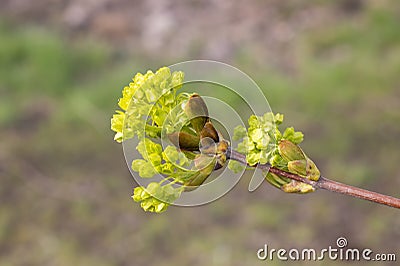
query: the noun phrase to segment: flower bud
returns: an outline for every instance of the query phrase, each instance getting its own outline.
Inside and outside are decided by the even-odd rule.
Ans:
[[[320,177],[320,172],[316,165],[311,159],[307,158],[307,165],[306,170],[307,174],[307,178],[314,181],[318,181]]]
[[[185,191],[191,191],[199,187],[210,175],[214,169],[214,167],[216,162],[216,158],[201,154],[196,157],[194,161],[195,164],[195,168],[199,171],[195,173],[189,181],[185,182]]]
[[[269,172],[268,172],[266,176],[266,179],[269,183],[278,188],[282,188],[281,187],[289,182],[291,180],[285,177],[281,177],[273,173]]]
[[[226,154],[229,146],[229,142],[225,140],[220,137],[220,141],[217,145],[217,164],[215,169],[219,169],[223,167],[225,164],[227,160]]]
[[[307,157],[306,158],[305,160],[299,160],[289,161],[287,165],[290,172],[293,173],[303,176],[310,180],[314,181],[318,181],[318,180],[320,176],[320,172],[319,170],[313,161]]]
[[[193,94],[189,99],[184,108],[184,110],[189,119],[192,126],[199,135],[201,132],[206,122],[209,120],[208,115],[208,110],[206,105],[204,101],[198,94]]]
[[[309,193],[315,191],[315,188],[308,184],[293,180],[288,183],[282,186],[281,188],[284,192],[289,193],[298,193],[302,194]]]
[[[182,131],[178,132],[175,132],[168,135],[169,140],[177,147],[184,150],[193,151],[199,150],[199,141],[200,141],[199,137]]]
[[[280,141],[278,146],[278,150],[280,154],[284,159],[288,161],[301,160],[306,160],[306,158],[303,152],[299,146],[295,144],[290,141],[286,140],[281,140],[283,141]]]
[[[287,165],[290,172],[293,173],[304,176],[308,175],[307,174],[306,170],[307,164],[307,160],[295,160],[293,161],[289,161]]]
[[[200,133],[200,137],[203,138],[210,138],[216,142],[219,142],[219,138],[217,130],[214,127],[211,122],[206,122],[203,128]]]

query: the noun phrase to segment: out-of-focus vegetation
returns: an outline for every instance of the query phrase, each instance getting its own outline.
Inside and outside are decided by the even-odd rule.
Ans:
[[[124,161],[121,146],[113,142],[109,122],[121,89],[136,72],[165,65],[196,55],[196,47],[172,58],[162,55],[145,56],[132,46],[113,48],[106,39],[73,37],[58,30],[40,25],[28,25],[22,20],[10,19],[5,13],[0,28],[0,265],[254,265],[265,263],[280,265],[278,261],[258,262],[255,252],[266,243],[273,247],[326,248],[334,245],[337,237],[346,236],[351,247],[368,248],[378,252],[394,252],[400,250],[400,222],[398,210],[322,191],[309,195],[287,195],[265,184],[254,193],[247,193],[248,179],[244,178],[233,191],[212,204],[194,208],[171,208],[162,215],[144,213],[130,198],[134,184]],[[305,133],[304,149],[316,162],[324,175],[333,179],[399,197],[400,174],[398,169],[400,125],[400,6],[394,1],[375,4],[371,1],[349,14],[338,12],[333,20],[304,31],[291,41],[289,67],[280,68],[267,61],[261,65],[256,59],[260,50],[236,50],[223,59],[249,73],[259,84],[266,94],[274,112],[284,113],[287,126],[292,125]],[[301,5],[290,4],[282,12],[289,15],[303,10]],[[323,13],[337,7],[315,1]],[[341,264],[327,261],[326,265]]]

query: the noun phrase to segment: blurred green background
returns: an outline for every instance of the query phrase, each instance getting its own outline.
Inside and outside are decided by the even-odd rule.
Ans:
[[[277,1],[151,1],[105,0],[99,1],[55,0],[21,1],[3,0],[0,6],[0,265],[264,265],[281,265],[279,261],[258,261],[255,252],[265,244],[275,248],[328,248],[341,235],[348,239],[350,247],[369,248],[377,252],[400,253],[400,214],[398,210],[325,191],[303,196],[284,194],[265,183],[252,194],[247,191],[248,179],[244,178],[232,191],[212,204],[191,208],[171,207],[166,213],[159,215],[145,213],[130,197],[135,184],[126,165],[121,146],[114,142],[109,124],[122,88],[135,73],[190,59],[213,59],[232,64],[250,75],[264,91],[273,110],[285,114],[286,126],[294,126],[305,133],[306,138],[302,146],[318,165],[325,176],[343,182],[399,197],[400,173],[399,169],[400,153],[400,5],[398,1]],[[324,265],[338,265],[344,262],[325,261]]]

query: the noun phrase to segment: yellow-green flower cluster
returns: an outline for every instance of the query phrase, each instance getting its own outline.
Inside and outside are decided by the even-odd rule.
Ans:
[[[248,121],[249,126],[247,130],[242,126],[237,126],[234,130],[233,140],[243,140],[238,145],[236,150],[241,153],[246,154],[247,163],[252,167],[258,163],[263,164],[269,163],[273,166],[277,166],[281,168],[286,167],[286,163],[280,155],[277,149],[279,141],[284,140],[288,140],[295,144],[299,144],[303,139],[303,134],[300,132],[296,132],[293,127],[286,128],[283,134],[280,131],[278,127],[283,121],[283,115],[278,113],[274,115],[271,111],[261,116],[252,115]],[[239,165],[232,163],[230,165],[231,170],[240,171]]]
[[[114,114],[111,120],[111,129],[115,132],[114,140],[115,140],[120,143],[123,139],[123,130],[125,115],[125,113],[117,109],[116,114]],[[127,137],[124,139],[128,139]]]
[[[172,185],[161,186],[159,183],[152,182],[145,188],[141,186],[135,188],[134,192],[132,197],[135,202],[139,202],[144,211],[160,213],[165,211],[171,203],[177,199],[182,191],[182,189],[176,189],[172,187]]]
[[[166,177],[158,183],[153,182],[148,185],[146,189],[142,187],[135,188],[133,198],[136,202],[140,202],[142,207],[145,211],[156,212],[162,212],[166,210],[170,203],[171,203],[178,198],[183,189],[183,186],[176,188],[172,186],[173,183],[177,183],[183,185],[185,181],[189,179],[199,171],[187,169],[191,162],[185,155],[185,154],[173,146],[168,146],[163,150],[161,145],[147,138],[143,138],[138,144],[136,148],[141,155],[143,159],[137,159],[132,161],[132,170],[139,173],[140,177],[145,178],[150,178],[158,173],[168,177]],[[171,181],[164,185],[161,184],[168,180]]]
[[[183,190],[183,186],[176,188],[172,186],[173,183],[177,183],[183,185],[186,180],[189,179],[199,171],[195,170],[187,169],[191,162],[185,155],[185,154],[173,146],[168,146],[163,149],[161,145],[147,138],[143,138],[138,144],[136,148],[141,155],[142,159],[133,160],[132,165],[132,170],[139,173],[140,177],[145,178],[150,178],[158,173],[167,176],[158,183],[152,182],[145,188],[140,186],[134,189],[134,194],[132,197],[136,202],[140,202],[142,208],[146,211],[159,213],[165,211],[170,204],[180,196],[180,194]],[[171,181],[164,185],[162,184],[167,181]]]
[[[273,154],[276,144],[276,134],[278,130],[277,126],[283,122],[283,115],[279,114],[274,115],[273,113],[269,112],[261,116],[252,115],[248,121],[249,126],[247,131],[243,126],[239,126],[234,129],[234,134],[233,139],[236,140],[244,139],[241,143],[238,144],[237,150],[241,153],[246,154],[246,159],[249,165],[253,166],[258,163],[263,164],[268,163]]]
[[[163,150],[161,145],[152,141],[147,138],[145,138],[139,142],[136,148],[141,155],[143,159],[137,159],[132,161],[132,170],[139,173],[142,178],[148,178],[152,177],[157,173],[162,174],[174,179],[177,182],[183,183],[185,179],[189,177],[196,172],[187,168],[191,162],[185,155],[185,154],[173,146],[168,146]]]
[[[130,84],[123,88],[122,95],[118,102],[119,107],[124,111],[117,110],[111,120],[111,129],[116,132],[114,139],[118,142],[134,137],[135,135],[142,136],[146,135],[152,137],[160,136],[161,131],[161,127],[168,115],[175,106],[179,105],[188,97],[184,94],[176,96],[176,91],[181,88],[184,76],[183,72],[177,71],[171,73],[170,69],[166,67],[162,67],[155,73],[149,70],[146,74],[137,73]],[[178,120],[183,123],[184,117],[180,111]],[[177,121],[171,121],[176,124]]]
[[[273,167],[296,174],[313,181],[317,181],[320,177],[320,173],[314,162],[308,158],[298,145],[303,141],[303,133],[295,131],[293,127],[286,128],[282,135],[278,127],[283,121],[283,115],[279,114],[266,113],[264,116],[251,116],[248,121],[249,125],[248,130],[241,126],[235,127],[233,139],[236,140],[244,139],[238,144],[237,151],[246,154],[246,161],[251,167],[258,163],[263,164],[269,163]],[[267,181],[274,186],[288,193],[308,193],[316,190],[310,185],[297,181],[266,171],[265,176]],[[237,172],[241,170],[240,165],[236,162],[232,162],[228,166],[232,171]]]

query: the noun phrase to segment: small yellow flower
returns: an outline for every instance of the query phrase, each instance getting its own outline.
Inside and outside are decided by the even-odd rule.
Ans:
[[[116,113],[117,114],[114,114],[111,120],[111,129],[116,132],[114,139],[115,140],[120,143],[121,142],[123,141],[123,132],[122,134],[124,122],[125,117],[125,113],[121,111],[117,110]]]
[[[133,79],[132,78],[133,82],[129,83],[129,86],[125,86],[123,89],[122,94],[122,98],[119,99],[118,104],[121,108],[122,109],[126,111],[128,108],[133,96],[140,98],[141,95],[134,95],[143,84],[145,82],[146,78],[143,74],[139,73],[137,73]]]

